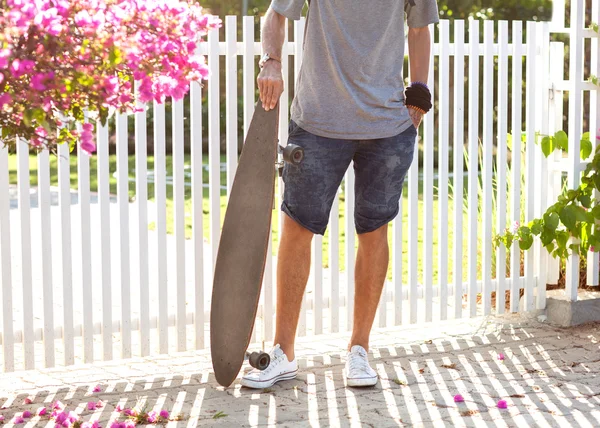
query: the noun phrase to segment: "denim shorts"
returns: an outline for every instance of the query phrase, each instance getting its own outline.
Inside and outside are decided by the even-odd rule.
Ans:
[[[304,158],[301,164],[297,166],[285,162],[283,171],[284,193],[281,210],[303,227],[315,234],[323,235],[326,230],[333,201],[345,174],[352,161],[355,174],[355,198],[354,221],[357,234],[373,231],[390,222],[398,214],[399,204],[405,177],[413,159],[417,131],[412,125],[400,134],[389,138],[365,140],[349,140],[333,139],[315,135],[310,133],[291,121],[289,125],[289,133],[288,144],[294,144],[304,148]]]

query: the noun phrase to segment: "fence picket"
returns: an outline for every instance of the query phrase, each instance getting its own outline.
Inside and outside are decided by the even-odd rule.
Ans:
[[[598,147],[600,134],[598,134],[600,125],[599,119],[600,111],[600,98],[598,89],[590,91],[590,105],[589,124],[590,140],[594,147],[594,151]],[[594,286],[600,285],[600,252],[588,252],[587,275],[587,285]],[[590,75],[600,76],[600,37],[593,37],[590,42],[590,50],[591,54],[590,59]],[[591,21],[598,23],[600,22],[600,1],[592,2],[591,17]],[[593,197],[597,200],[600,198],[600,193],[596,190]]]
[[[94,349],[93,338],[94,334],[93,311],[92,271],[91,244],[90,196],[90,156],[82,150],[78,150],[77,155],[78,189],[79,214],[80,218],[81,256],[81,268],[80,285],[82,289],[82,303],[83,321],[84,363],[90,363],[94,361]],[[124,173],[126,179],[127,177],[127,168]]]
[[[569,80],[568,135],[569,143],[567,177],[567,183],[568,189],[575,189],[579,186],[580,178],[580,142],[582,123],[582,115],[580,111],[582,104],[583,60],[583,42],[582,33],[584,26],[585,4],[584,0],[571,0],[570,20],[571,24],[569,56]],[[565,293],[568,300],[576,302],[579,279],[579,257],[578,253],[574,253],[566,260],[566,272]],[[573,244],[571,239],[567,245]]]
[[[150,336],[149,325],[150,321],[149,284],[149,267],[148,263],[149,259],[148,248],[148,215],[147,211],[148,203],[147,172],[147,136],[146,105],[138,102],[137,107],[144,110],[135,113],[135,165],[136,187],[136,196],[138,232],[138,257],[139,263],[138,268],[140,308],[139,316],[140,328],[140,356],[147,356],[150,352]]]
[[[202,89],[199,83],[195,82],[191,84],[190,93],[191,147],[192,197],[192,219],[194,274],[195,315],[194,319],[195,341],[195,349],[203,349],[205,345],[204,306],[204,243],[203,220],[203,145],[202,137],[203,133],[202,112]]]
[[[453,120],[454,124],[453,141],[453,180],[454,218],[453,225],[454,231],[453,254],[454,310],[454,318],[462,318],[462,300],[463,292],[462,288],[463,280],[463,216],[464,212],[463,201],[463,187],[464,165],[463,161],[464,151],[464,20],[455,20],[454,25],[454,110]]]
[[[130,358],[132,354],[131,345],[131,280],[129,247],[130,243],[129,232],[129,190],[128,167],[128,145],[127,116],[124,114],[117,114],[116,121],[116,140],[117,162],[117,202],[119,210],[120,241],[119,264],[120,270],[121,298],[121,358]]]
[[[493,140],[493,129],[494,65],[493,51],[494,35],[494,21],[484,21],[484,55],[483,59],[484,89],[483,112],[483,163],[482,167],[483,181],[483,209],[482,213],[483,221],[482,251],[483,311],[485,316],[491,313],[492,250],[493,209],[492,204],[492,178],[493,172],[492,168]]]
[[[172,144],[173,160],[173,191],[175,250],[176,278],[177,300],[176,298],[177,351],[184,351],[186,347],[186,290],[185,259],[186,255],[185,248],[185,188],[184,165],[184,111],[183,100],[173,100],[172,104],[173,108]]]
[[[500,21],[498,25],[498,42],[499,46],[498,63],[498,81],[497,85],[498,95],[498,113],[497,134],[498,138],[497,143],[498,150],[497,159],[497,190],[496,194],[497,202],[497,233],[501,233],[506,228],[507,184],[507,149],[505,144],[507,136],[508,88],[508,21]],[[501,314],[505,313],[506,267],[506,248],[502,245],[497,247],[496,262],[496,277],[498,281],[496,291],[496,313]]]
[[[439,302],[440,308],[440,320],[447,320],[448,298],[448,175],[449,141],[449,81],[449,21],[443,19],[440,23],[439,42],[440,47],[439,72],[439,85],[440,91],[438,109],[439,113],[438,140],[438,260],[439,267],[438,272]]]
[[[477,229],[478,221],[478,182],[479,138],[478,129],[479,93],[478,89],[479,83],[479,34],[480,26],[479,21],[471,19],[469,23],[469,107],[468,130],[468,169],[469,173],[468,186],[468,272],[469,292],[468,299],[470,316],[474,317],[477,313],[477,294],[476,289],[477,277],[478,243]]]
[[[330,321],[329,332],[334,333],[339,332],[339,312],[340,300],[339,296],[340,292],[339,287],[339,204],[339,194],[336,194],[333,203],[330,217],[329,228],[329,249],[330,301],[329,309]]]
[[[166,144],[165,105],[154,101],[153,106],[154,162],[154,184],[156,215],[156,241],[157,249],[156,272],[158,284],[158,299],[161,303],[158,307],[158,337],[160,353],[168,353],[169,347],[168,314],[169,301],[168,292],[167,260],[166,205]],[[195,115],[192,115],[192,125],[195,125],[194,119]],[[191,91],[194,92],[194,84],[191,84]],[[192,132],[195,132],[195,126],[192,126]],[[192,100],[196,99],[192,95]]]
[[[428,114],[423,117],[423,137],[424,141],[423,150],[423,216],[424,220],[423,233],[423,280],[425,292],[425,321],[429,323],[432,319],[432,298],[433,292],[432,288],[433,278],[433,189],[434,185],[435,187],[433,165],[434,155],[434,110],[432,109]],[[432,99],[435,99],[434,87],[433,46],[431,46],[430,55],[430,62],[429,73],[427,83],[430,89]],[[432,32],[431,43],[434,43],[433,30]]]
[[[521,61],[522,53],[522,22],[513,20],[512,37],[513,54],[512,59],[512,115],[511,120],[512,138],[511,161],[511,182],[512,186],[511,199],[511,216],[512,222],[511,227],[520,220],[521,213],[520,208],[521,186],[521,125],[522,87],[521,79],[522,77],[522,65]],[[518,312],[519,302],[519,294],[521,285],[520,266],[520,250],[518,242],[514,242],[511,249],[511,269],[510,312]]]
[[[235,175],[238,160],[237,117],[237,16],[227,16],[225,20],[226,40],[226,66],[226,151],[227,177],[227,195],[229,196]]]
[[[110,223],[111,225],[110,212],[110,204],[109,195],[110,191],[109,152],[109,145],[108,126],[103,126],[98,121],[96,124],[97,146],[97,155],[98,203],[100,214],[100,254],[101,259],[100,280],[102,292],[102,332],[103,360],[112,360],[113,356],[113,341],[112,336],[113,330],[112,307],[111,246]]]
[[[2,295],[2,329],[3,371],[8,372],[15,371],[14,350],[13,304],[12,279],[13,281],[12,268],[10,220],[9,187],[8,147],[0,147],[0,255],[0,278]]]
[[[345,199],[345,223],[344,227],[345,231],[345,262],[346,284],[346,292],[345,296],[346,306],[346,331],[352,330],[354,310],[354,292],[355,288],[354,283],[355,243],[354,206],[354,187],[355,179],[353,165],[352,163],[346,172],[344,181],[345,185],[345,191],[344,195]]]
[[[534,219],[534,204],[535,192],[539,192],[535,185],[535,181],[540,179],[535,175],[535,151],[536,147],[535,142],[536,135],[535,120],[535,109],[538,108],[536,101],[536,81],[539,77],[536,74],[536,53],[537,45],[535,22],[527,22],[527,29],[526,91],[526,141],[525,145],[526,155],[526,163],[525,167],[526,179],[526,188],[525,199],[526,201],[525,224]],[[532,310],[534,306],[533,293],[533,276],[534,258],[533,249],[525,252],[525,281],[524,304],[527,311]]]
[[[209,129],[209,213],[211,253],[212,262],[211,269],[213,273],[216,260],[217,252],[220,236],[220,142],[219,71],[219,33],[218,29],[213,29],[208,32],[208,56],[207,60],[211,78],[208,88],[208,97],[209,109],[208,113]]]

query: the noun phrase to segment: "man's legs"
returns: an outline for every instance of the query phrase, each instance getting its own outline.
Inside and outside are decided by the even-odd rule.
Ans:
[[[284,214],[284,218],[281,241],[279,246],[277,268],[277,299],[275,344],[279,344],[290,361],[295,359],[294,347],[296,331],[304,293],[310,272],[311,256],[311,244],[313,233],[309,231]]]

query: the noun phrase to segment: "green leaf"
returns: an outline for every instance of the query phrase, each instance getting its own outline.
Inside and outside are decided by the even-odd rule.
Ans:
[[[580,202],[582,206],[586,208],[590,208],[591,206],[591,199],[590,195],[584,194],[583,194],[578,197],[578,201]]]
[[[555,244],[552,242],[551,242],[546,245],[545,246],[546,250],[551,253],[554,249],[555,248]]]
[[[583,160],[585,160],[591,155],[593,148],[592,142],[590,141],[589,140],[589,136],[588,139],[582,139],[580,142],[580,155]]]
[[[542,139],[541,146],[543,154],[547,157],[553,152],[555,148],[554,145],[554,138],[549,136],[547,136]]]
[[[557,246],[558,244],[558,249],[566,249],[566,245],[568,241],[569,237],[568,233],[564,232],[558,232],[556,236]]]
[[[554,137],[556,141],[556,145],[561,149],[566,152],[568,152],[568,137],[567,135],[564,131],[560,130],[558,131],[557,131]]]
[[[596,219],[600,219],[600,205],[597,205],[593,207],[591,212],[594,218]]]
[[[555,238],[554,232],[547,229],[544,229],[541,234],[540,238],[543,246],[546,246],[550,244]]]
[[[545,228],[550,230],[554,232],[558,226],[559,222],[560,219],[558,214],[554,212],[550,212],[552,213],[547,213],[543,216]]]
[[[559,216],[561,221],[568,229],[572,231],[575,229],[576,223],[577,214],[573,206],[569,205],[569,206],[564,207]]]
[[[122,61],[122,54],[120,50],[115,46],[113,46],[109,53],[109,62],[111,66],[119,65]]]
[[[533,237],[532,235],[528,235],[524,237],[519,241],[519,246],[521,250],[527,250],[532,246],[533,242]]]
[[[597,173],[592,176],[594,184],[594,187],[598,190],[600,190],[600,174]]]
[[[542,224],[540,219],[536,219],[530,223],[531,233],[535,235],[539,235],[542,231]]]

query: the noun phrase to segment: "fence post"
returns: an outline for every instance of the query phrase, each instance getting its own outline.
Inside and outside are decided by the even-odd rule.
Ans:
[[[584,11],[583,0],[572,0],[571,7],[570,39],[569,44],[570,51],[569,66],[569,77],[570,81],[569,88],[568,136],[569,140],[568,161],[568,189],[576,189],[580,181],[580,141],[582,121],[581,112],[582,98],[581,87],[583,75],[583,48],[584,42],[582,38]],[[568,301],[577,301],[577,291],[579,280],[579,254],[573,253],[567,260],[565,292]],[[569,245],[574,243],[573,240],[569,240]]]

